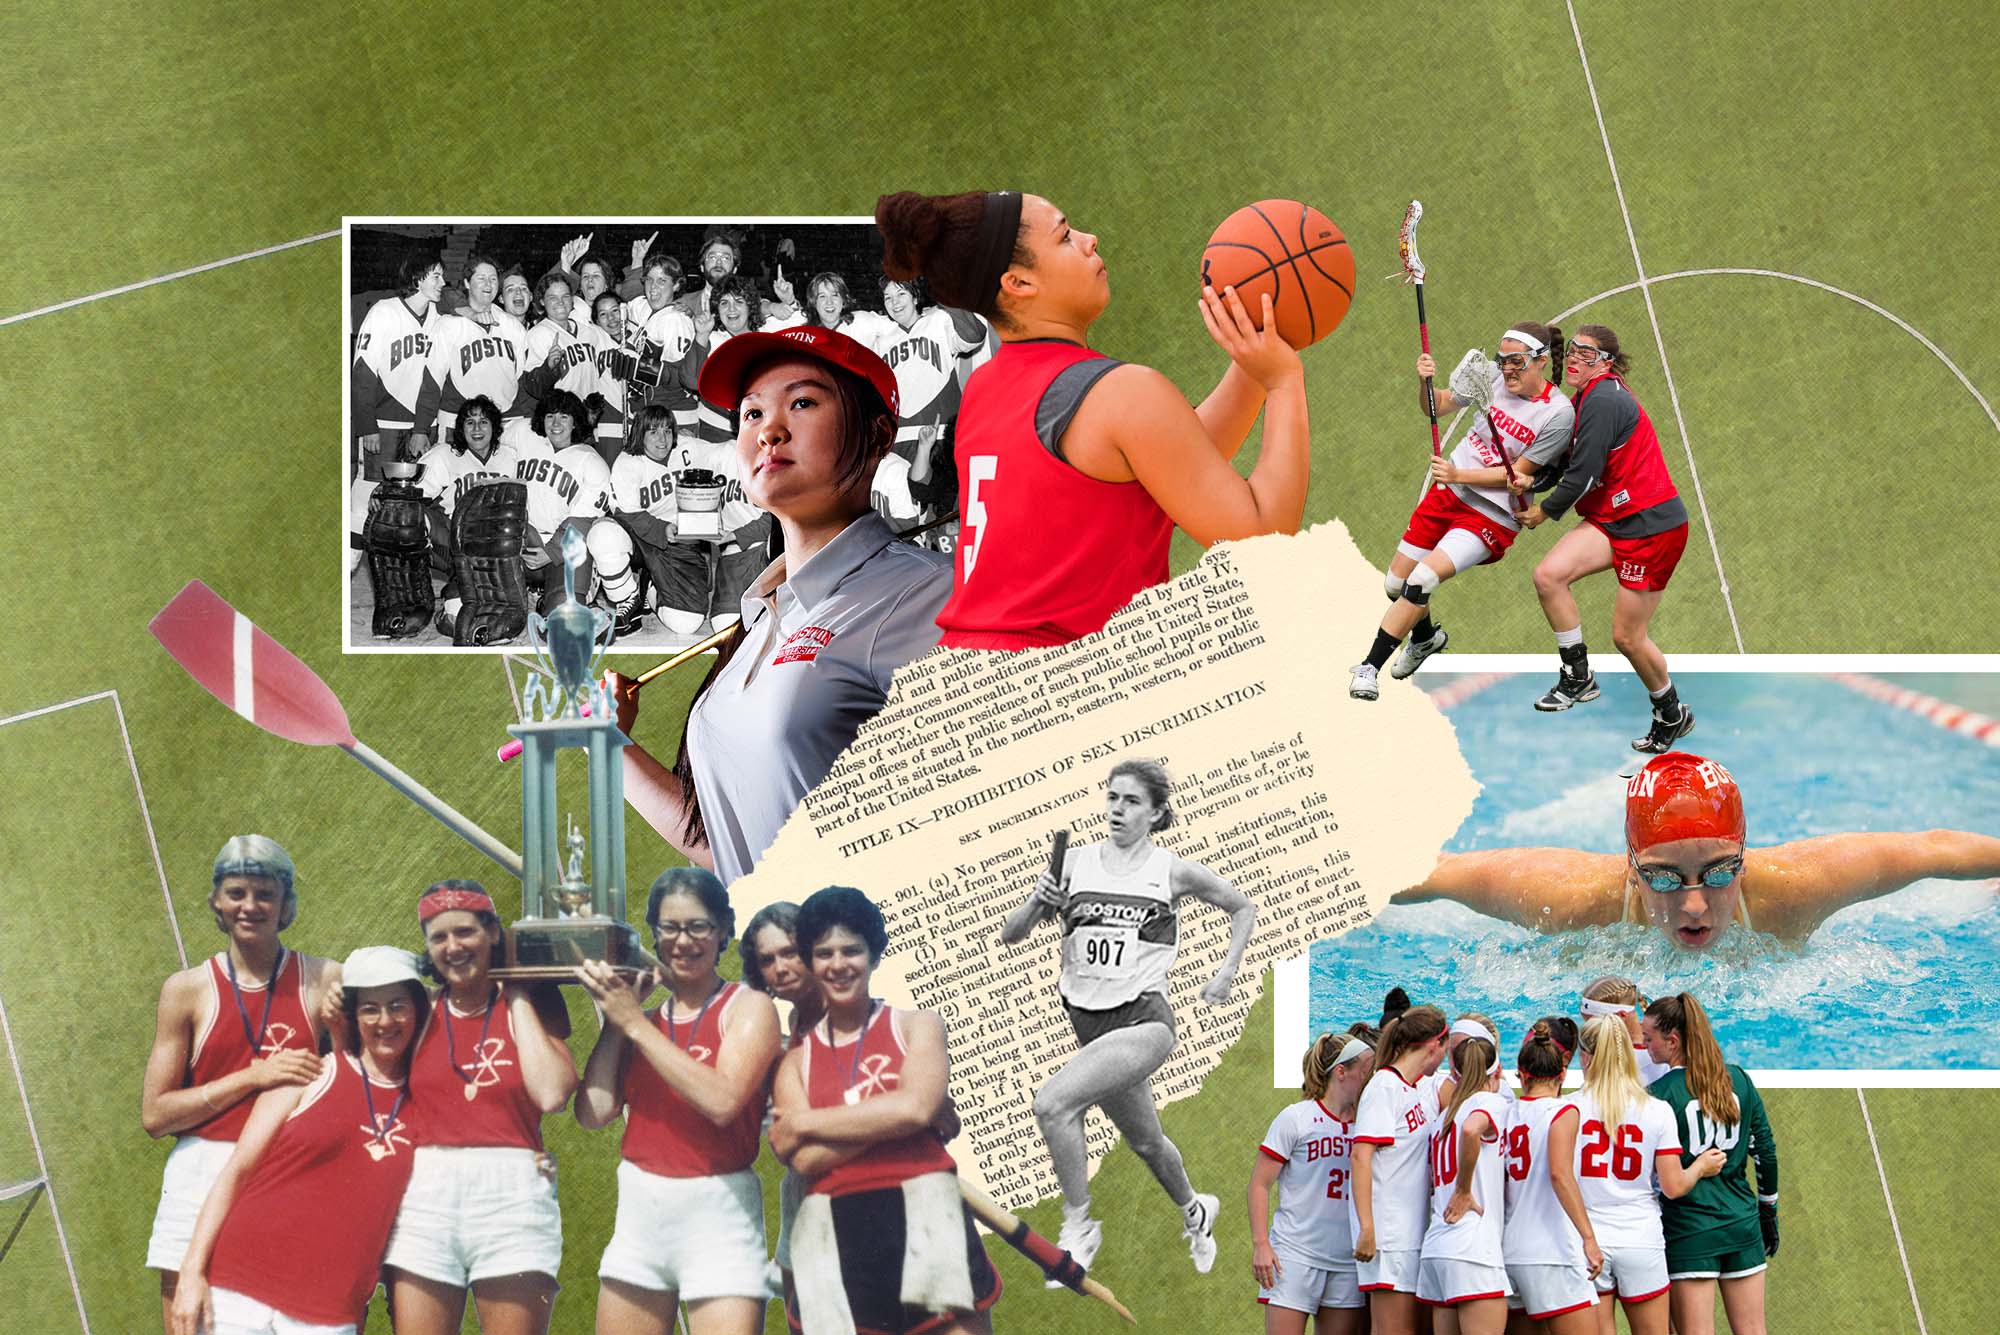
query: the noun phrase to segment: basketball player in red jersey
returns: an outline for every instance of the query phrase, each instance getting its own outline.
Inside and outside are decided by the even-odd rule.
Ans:
[[[1678,698],[1663,654],[1649,637],[1649,625],[1686,545],[1689,518],[1667,469],[1653,424],[1622,378],[1630,367],[1613,331],[1603,325],[1583,325],[1567,347],[1564,378],[1574,389],[1575,427],[1568,457],[1552,492],[1522,513],[1521,524],[1530,528],[1562,515],[1573,503],[1583,522],[1560,538],[1533,571],[1537,592],[1557,643],[1562,666],[1556,685],[1536,701],[1537,710],[1556,713],[1600,694],[1588,662],[1579,611],[1569,587],[1581,578],[1615,567],[1619,587],[1614,606],[1613,642],[1646,686],[1654,706],[1649,734],[1632,742],[1635,751],[1663,753],[1694,728],[1694,715]]]
[[[428,1124],[383,1262],[397,1335],[457,1335],[470,1291],[485,1335],[546,1335],[552,1314],[562,1251],[562,1226],[554,1181],[541,1170],[541,1118],[565,1107],[578,1079],[565,1043],[569,1018],[553,985],[502,984],[488,975],[502,930],[491,899],[475,881],[445,880],[428,888],[417,909],[427,951],[423,971],[442,982],[411,1058],[409,1085],[416,1105],[441,1110]],[[551,1011],[546,1023],[537,1003]]]
[[[159,1000],[156,1031],[143,1082],[141,1118],[149,1136],[178,1136],[167,1165],[146,1264],[160,1271],[164,1323],[170,1328],[177,1274],[201,1205],[234,1148],[259,1093],[272,1088],[304,1086],[320,1074],[318,1013],[321,1000],[338,985],[339,968],[333,961],[291,952],[279,939],[298,911],[293,862],[283,848],[263,835],[231,837],[215,857],[209,906],[228,943],[225,951],[166,980]]]
[[[1002,1288],[980,1242],[937,1125],[947,1099],[948,1062],[943,1024],[933,1011],[902,1011],[870,996],[872,974],[888,944],[881,911],[857,889],[830,886],[810,896],[799,909],[795,937],[825,997],[825,1015],[779,1065],[770,1138],[774,1154],[809,1183],[792,1230],[793,1287],[786,1301],[791,1328],[810,1332],[845,1329],[882,1335],[991,1335],[990,1311]]]
[[[580,1126],[595,1130],[625,1115],[615,1230],[601,1261],[596,1329],[604,1335],[670,1335],[679,1304],[686,1303],[690,1335],[752,1335],[763,1328],[767,1288],[761,1184],[754,1170],[770,1077],[780,1044],[776,1012],[768,996],[718,976],[717,961],[734,934],[735,920],[726,892],[711,871],[676,867],[660,875],[650,891],[647,910],[669,995],[662,1007],[644,1011],[640,995],[602,963],[587,963],[578,976],[603,1011],[603,1032],[588,1061],[575,1109]]]
[[[1094,632],[1141,590],[1166,580],[1170,536],[1177,525],[1202,544],[1299,529],[1311,463],[1304,376],[1298,354],[1276,334],[1269,300],[1255,322],[1233,291],[1203,291],[1202,320],[1232,362],[1213,392],[1194,409],[1162,374],[1115,361],[1087,347],[1089,330],[1110,298],[1097,238],[1077,230],[1049,200],[1007,191],[932,197],[906,193],[881,197],[875,214],[886,243],[884,270],[892,279],[924,275],[940,302],[985,316],[1001,339],[1000,351],[968,379],[955,429],[961,527],[953,596],[938,618],[948,647],[1010,649],[1065,644]],[[1246,479],[1229,465],[1262,409],[1266,414],[1260,458]]]
[[[1399,903],[1451,898],[1489,915],[1545,932],[1625,921],[1650,921],[1683,950],[1707,950],[1723,937],[1733,921],[1790,941],[1801,941],[1836,911],[1850,904],[1890,894],[1924,878],[1973,879],[2000,877],[2000,838],[1948,830],[1821,835],[1765,848],[1748,848],[1743,801],[1736,782],[1720,764],[1689,753],[1671,752],[1649,762],[1628,784],[1626,807],[1627,852],[1621,855],[1552,848],[1499,849],[1443,855],[1425,882],[1394,897]]]
[[[410,1177],[414,1143],[421,1137],[407,1081],[409,1051],[428,1014],[428,1001],[412,954],[394,947],[378,946],[356,950],[345,960],[345,1042],[308,1087],[275,1086],[259,1096],[230,1158],[206,1197],[182,1262],[169,1328],[171,1335],[275,1335],[279,1332],[348,1335],[358,1331],[378,1279],[383,1249]]]

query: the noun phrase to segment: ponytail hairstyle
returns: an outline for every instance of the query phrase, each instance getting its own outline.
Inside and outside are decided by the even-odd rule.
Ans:
[[[1562,1016],[1547,1016],[1535,1021],[1520,1050],[1517,1066],[1524,1084],[1529,1081],[1560,1080],[1577,1045],[1578,1029],[1574,1021]]]
[[[1454,1052],[1451,1059],[1452,1077],[1455,1082],[1453,1094],[1443,1113],[1443,1124],[1448,1127],[1453,1125],[1462,1106],[1474,1093],[1483,1091],[1497,1061],[1497,1051],[1494,1045],[1481,1038],[1467,1038]]]
[[[1592,1057],[1584,1071],[1583,1086],[1595,1103],[1607,1126],[1614,1131],[1642,1106],[1648,1095],[1640,1080],[1629,1035],[1619,1018],[1614,1016],[1595,1016],[1585,1022],[1580,1033],[1580,1047]]]
[[[1408,1049],[1431,1041],[1446,1033],[1447,1023],[1443,1010],[1435,1006],[1421,1005],[1407,1009],[1383,1027],[1376,1051],[1376,1067],[1379,1071],[1391,1065]]]
[[[1302,1062],[1302,1078],[1301,1093],[1305,1098],[1317,1100],[1324,1095],[1330,1083],[1335,1063],[1340,1051],[1346,1044],[1351,1035],[1328,1032],[1319,1035],[1305,1052]]]
[[[1611,974],[1594,979],[1581,990],[1582,999],[1639,1007],[1646,1002],[1634,981]]]
[[[883,272],[895,282],[924,277],[938,301],[945,305],[976,312],[998,326],[1013,327],[1013,318],[1001,309],[997,284],[990,294],[980,289],[980,271],[989,271],[994,257],[982,248],[982,232],[989,205],[987,192],[974,191],[933,196],[904,191],[879,198],[874,217],[884,240]],[[1011,249],[1004,267],[1034,268],[1033,257],[1017,224],[1013,238],[998,238]]]
[[[1654,1000],[1644,1012],[1659,1031],[1675,1034],[1681,1038],[1686,1084],[1704,1113],[1719,1124],[1734,1126],[1740,1119],[1740,1110],[1722,1053],[1704,1009],[1693,995],[1685,992]]]
[[[1617,336],[1609,327],[1598,324],[1580,325],[1575,332],[1580,335],[1590,335],[1596,342],[1598,347],[1610,354],[1610,368],[1623,379],[1629,372],[1629,358],[1622,352]]]

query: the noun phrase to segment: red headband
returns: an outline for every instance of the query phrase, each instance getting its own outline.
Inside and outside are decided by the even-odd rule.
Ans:
[[[420,924],[444,912],[456,910],[491,913],[495,912],[492,898],[483,892],[458,888],[438,888],[428,892],[420,898],[419,909]]]
[[[1631,854],[1665,843],[1687,839],[1720,839],[1739,844],[1745,842],[1746,822],[1740,790],[1728,771],[1717,762],[1687,753],[1672,752],[1652,760],[1628,782],[1626,809],[1626,836]]]

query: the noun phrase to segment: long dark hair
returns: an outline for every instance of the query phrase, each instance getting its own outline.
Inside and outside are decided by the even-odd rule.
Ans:
[[[1564,1016],[1548,1016],[1537,1020],[1524,1040],[1517,1059],[1517,1068],[1524,1080],[1560,1081],[1577,1046],[1578,1032],[1575,1022]]]
[[[888,279],[902,281],[921,276],[944,305],[975,311],[997,324],[1012,326],[1013,322],[1000,308],[998,292],[986,300],[972,290],[973,270],[980,257],[980,235],[986,204],[985,192],[975,191],[934,196],[904,191],[879,198],[875,217],[885,243],[883,270]],[[1017,229],[1009,263],[1024,268],[1033,268],[1033,256]]]
[[[1675,1034],[1681,1038],[1686,1085],[1704,1113],[1717,1123],[1734,1126],[1740,1119],[1740,1110],[1722,1051],[1703,1007],[1693,995],[1684,992],[1654,1000],[1644,1012],[1659,1031]]]
[[[1378,1071],[1387,1068],[1408,1049],[1433,1040],[1446,1032],[1447,1022],[1444,1012],[1436,1006],[1420,1005],[1407,1009],[1383,1027],[1376,1051],[1376,1067]]]

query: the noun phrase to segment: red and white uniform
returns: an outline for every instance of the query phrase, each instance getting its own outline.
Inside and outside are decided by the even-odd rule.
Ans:
[[[520,416],[515,406],[521,374],[533,367],[524,363],[528,333],[519,321],[498,306],[489,307],[490,324],[462,315],[440,315],[433,330],[429,372],[437,390],[440,436],[448,436],[463,403],[483,394],[508,418]]]
[[[1269,1243],[1281,1262],[1328,1268],[1354,1267],[1352,1224],[1348,1203],[1351,1175],[1350,1144],[1354,1124],[1338,1117],[1318,1099],[1309,1099],[1288,1106],[1276,1116],[1259,1147],[1261,1153],[1283,1164],[1278,1180],[1279,1202],[1269,1230]]]
[[[530,435],[528,445],[521,450],[515,473],[516,479],[527,484],[527,519],[547,543],[564,521],[573,518],[582,522],[586,531],[590,521],[611,512],[611,477],[609,469],[591,444],[573,444],[558,452],[551,449],[545,439]]]
[[[194,1043],[183,1088],[194,1088],[249,1067],[253,1058],[285,1050],[316,1052],[318,1040],[308,1014],[302,958],[295,952],[286,951],[277,979],[271,984],[230,983],[221,953],[208,959],[204,972],[209,991],[200,1010],[204,1018]],[[256,1100],[253,1093],[184,1134],[212,1141],[233,1142],[238,1139]],[[261,1032],[261,1045],[254,1054],[251,1050],[252,1038]],[[250,1033],[245,1032],[245,1015]]]
[[[1666,466],[1658,437],[1642,405],[1638,410],[1638,424],[1626,440],[1611,447],[1603,476],[1575,504],[1576,513],[1585,520],[1601,524],[1634,515],[1679,495]],[[1589,396],[1609,378],[1624,387],[1623,379],[1607,371],[1581,388],[1573,400],[1574,411],[1580,415]]]
[[[370,1080],[356,1057],[343,1054],[329,1058],[240,1191],[217,1237],[207,1277],[213,1287],[243,1294],[301,1322],[339,1326],[359,1323],[378,1280],[385,1245],[412,1170],[416,1103],[396,1103],[403,1087]]]
[[[414,1052],[409,1075],[412,1098],[439,1113],[427,1126],[426,1146],[542,1148],[541,1113],[526,1088],[505,993],[495,996],[487,1011],[462,1015],[445,994],[439,997]]]
[[[809,1034],[802,1056],[802,1076],[809,1107],[845,1106],[897,1088],[906,1050],[898,1011],[890,1005],[877,1005],[858,1039],[834,1045],[828,1041],[829,1022],[823,1019]],[[956,1173],[956,1166],[935,1131],[928,1128],[894,1140],[877,1142],[855,1158],[809,1181],[808,1194],[832,1197],[893,1187],[930,1173]]]
[[[635,1051],[628,1051],[620,1087],[627,1118],[620,1154],[627,1161],[656,1176],[671,1178],[709,1177],[750,1169],[758,1154],[765,1098],[750,1097],[732,1120],[720,1126],[707,1119],[664,1081],[651,1064]],[[715,1068],[724,1043],[728,1017],[744,990],[739,983],[725,983],[712,1001],[693,1017],[679,1015],[670,1027],[664,1007],[648,1013],[658,1030],[702,1065]]]
[[[1568,397],[1546,383],[1536,396],[1524,397],[1507,390],[1503,376],[1495,369],[1490,409],[1476,414],[1474,424],[1451,454],[1451,463],[1462,468],[1496,468],[1524,456],[1541,466],[1563,456],[1574,424],[1574,409]],[[1468,505],[1516,531],[1520,526],[1512,511],[1509,492],[1504,486],[1451,485],[1449,489]]]
[[[1415,1264],[1427,1226],[1429,1203],[1429,1131],[1438,1111],[1433,1093],[1424,1085],[1411,1083],[1394,1066],[1375,1071],[1360,1099],[1351,1143],[1376,1145],[1371,1164],[1371,1209],[1377,1256],[1374,1262],[1360,1262],[1362,1290],[1387,1289],[1415,1292]],[[1357,1239],[1361,1233],[1355,1198],[1349,1194],[1350,1225]]]
[[[454,514],[457,505],[469,491],[491,482],[516,479],[521,461],[520,451],[512,444],[498,442],[483,463],[469,450],[456,450],[447,441],[441,440],[429,448],[420,458],[421,472],[417,480],[418,489],[426,500],[438,503],[447,516]]]
[[[438,390],[428,368],[438,313],[433,305],[419,318],[400,297],[389,297],[376,302],[364,318],[356,338],[351,384],[354,435],[364,435],[386,430],[409,430],[415,426],[419,399],[434,399]]]
[[[1596,1240],[1607,1255],[1621,1247],[1664,1249],[1660,1204],[1654,1188],[1655,1164],[1661,1156],[1680,1154],[1681,1136],[1671,1108],[1662,1100],[1645,1096],[1625,1110],[1626,1121],[1611,1128],[1588,1091],[1579,1091],[1569,1099],[1578,1106],[1580,1120],[1576,1157],[1576,1174]]]
[[[1036,409],[1054,378],[1070,365],[1103,355],[1061,340],[1009,342],[968,380],[957,422],[954,455],[959,477],[961,527],[953,595],[937,618],[947,647],[1013,649],[1069,643],[1097,631],[1138,592],[1165,581],[1173,522],[1139,482],[1111,483],[1091,478],[1053,455],[1036,437]]]
[[[1422,1247],[1423,1258],[1457,1260],[1495,1268],[1504,1265],[1503,1241],[1506,1159],[1501,1140],[1509,1124],[1508,1103],[1498,1093],[1482,1092],[1469,1095],[1452,1123],[1436,1123],[1430,1135],[1430,1216]],[[1463,1166],[1458,1155],[1460,1135],[1465,1126],[1479,1124],[1483,1149],[1474,1168],[1470,1194],[1482,1210],[1468,1213],[1453,1224],[1444,1223],[1444,1212],[1456,1189]],[[1483,1293],[1448,1295],[1454,1298],[1497,1296]]]
[[[1554,1193],[1549,1171],[1548,1131],[1559,1116],[1577,1117],[1577,1101],[1572,1095],[1542,1097],[1521,1097],[1515,1101],[1514,1120],[1507,1133],[1508,1157],[1506,1255],[1510,1264],[1565,1264],[1582,1259],[1581,1239]]]
[[[528,332],[523,366],[528,370],[544,367],[552,348],[561,348],[562,366],[549,388],[572,391],[581,401],[599,388],[595,357],[596,345],[587,331],[595,331],[595,326],[572,319],[559,323],[544,318]],[[577,431],[582,432],[584,423],[577,423]]]

